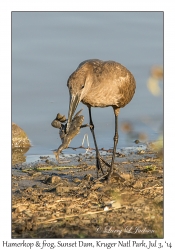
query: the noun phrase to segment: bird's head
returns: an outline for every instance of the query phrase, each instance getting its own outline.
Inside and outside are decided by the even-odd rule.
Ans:
[[[67,85],[69,90],[70,98],[68,115],[67,130],[66,128],[67,133],[68,133],[71,121],[74,113],[79,103],[84,97],[87,93],[91,84],[91,80],[86,69],[84,69],[80,68],[71,74],[67,82]]]

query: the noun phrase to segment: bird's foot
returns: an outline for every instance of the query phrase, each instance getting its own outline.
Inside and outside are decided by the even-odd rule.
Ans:
[[[123,182],[126,180],[115,171],[114,173],[113,168],[115,166],[112,166],[101,158],[100,156],[98,159],[101,165],[102,162],[103,164],[104,166],[104,164],[110,168],[105,175],[103,171],[102,174],[103,174],[102,176],[98,178],[98,174],[97,176],[97,180],[96,181],[102,180],[104,179],[108,184],[111,178],[111,177],[115,177],[114,178],[122,181]]]
[[[97,179],[98,177],[98,172],[100,169],[102,173],[105,177],[106,175],[105,173],[104,175],[103,166],[106,166],[110,168],[112,166],[99,155],[98,157],[97,155]]]
[[[107,167],[111,168],[111,165],[103,159],[100,155],[101,154],[97,155],[96,159],[97,171],[101,170],[103,175],[104,175],[104,172],[102,166],[106,165]]]
[[[102,166],[101,158],[102,157],[98,156],[97,155],[96,160],[97,174],[97,179],[98,177],[98,173],[100,169],[101,171],[104,176],[104,172]]]
[[[103,175],[103,176],[99,178],[103,178],[108,174],[104,174],[103,167],[101,167],[105,165],[110,168],[111,168],[111,165],[103,159],[100,155],[100,153],[96,158],[97,173],[97,180],[98,178],[98,172],[100,169]]]
[[[111,165],[107,162],[100,156],[99,157],[100,161],[108,167],[111,168]]]
[[[97,179],[93,182],[103,181],[107,182],[108,184],[111,178],[111,174],[112,175],[111,173],[110,175],[108,171],[107,173],[102,175],[103,176],[98,177],[97,175]]]
[[[111,173],[109,173],[109,172],[105,174],[95,180],[95,182],[101,181],[101,180],[106,182],[109,183],[111,179],[111,177],[117,178],[117,179],[122,181],[123,182],[126,180],[117,173],[115,173],[115,175]]]
[[[110,167],[110,164],[103,159],[100,155],[100,154],[96,156],[96,160],[97,174],[97,181],[102,179],[106,177],[104,176],[108,175],[104,173],[103,166],[106,165],[108,167]],[[99,178],[98,175],[99,170],[101,170],[101,171],[103,175]]]
[[[115,173],[112,169],[112,172],[110,168],[108,172],[105,177],[106,181],[107,179],[107,184],[110,180],[112,176],[113,177],[118,180],[121,180],[123,182],[126,180],[116,172]]]
[[[105,174],[104,174],[100,177],[99,178],[97,177],[98,178],[93,181],[96,182],[97,182],[104,179],[104,182],[106,180],[106,176],[109,174],[107,173]]]

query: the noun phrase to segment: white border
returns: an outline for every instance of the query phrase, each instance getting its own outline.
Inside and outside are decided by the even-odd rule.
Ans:
[[[2,240],[11,240],[11,234],[11,205],[11,151],[11,133],[10,135],[11,127],[11,11],[137,11],[164,11],[164,17],[165,29],[164,36],[165,46],[164,55],[165,63],[164,67],[165,71],[164,106],[164,121],[165,129],[164,135],[165,157],[165,175],[165,201],[164,205],[165,211],[165,221],[164,219],[165,232],[163,241],[172,242],[174,248],[175,247],[174,234],[174,219],[175,217],[173,201],[175,187],[174,174],[175,162],[174,158],[175,150],[174,142],[175,136],[175,114],[174,110],[175,88],[174,75],[175,67],[174,54],[175,38],[174,6],[173,1],[162,1],[120,1],[91,1],[91,0],[79,2],[80,1],[36,1],[21,1],[9,0],[7,1],[1,1],[0,14],[0,32],[1,36],[0,41],[0,63],[1,67],[0,80],[1,87],[0,94],[0,108],[1,112],[0,135],[1,141],[0,145],[1,159],[1,167],[0,190],[1,194],[0,207],[0,245],[2,244]]]

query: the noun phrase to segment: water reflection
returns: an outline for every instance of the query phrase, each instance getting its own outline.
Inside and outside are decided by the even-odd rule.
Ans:
[[[25,162],[26,162],[26,157],[25,153],[27,153],[29,149],[30,148],[15,148],[13,149],[12,150],[12,165],[19,164]]]

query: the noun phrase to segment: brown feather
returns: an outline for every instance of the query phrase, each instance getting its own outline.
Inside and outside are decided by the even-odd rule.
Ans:
[[[96,59],[91,60],[87,60],[81,63],[75,71],[71,75],[68,80],[68,86],[70,90],[74,95],[83,90],[84,92],[80,100],[82,102],[86,105],[92,107],[103,107],[112,106],[115,110],[123,107],[128,104],[131,100],[135,92],[136,85],[134,77],[130,71],[125,67],[119,63],[112,61],[103,61]],[[80,88],[84,85],[84,90]]]

